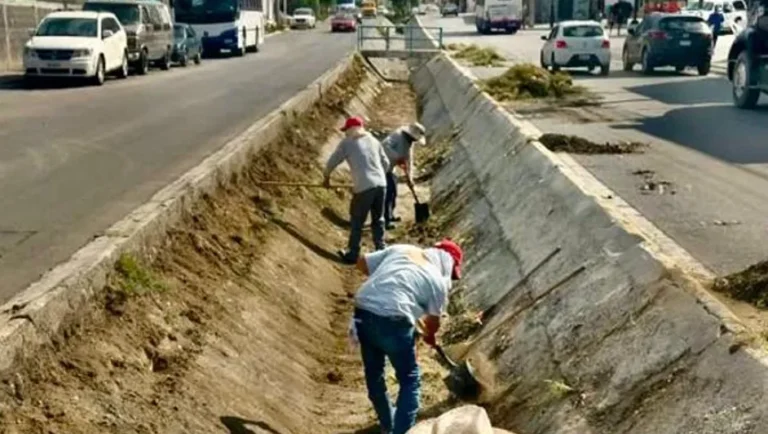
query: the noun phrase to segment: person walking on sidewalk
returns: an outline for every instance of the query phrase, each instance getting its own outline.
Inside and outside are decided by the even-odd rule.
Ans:
[[[444,239],[429,249],[411,245],[393,245],[384,250],[368,254],[358,260],[358,268],[369,277],[359,289],[355,298],[355,309],[351,332],[359,342],[369,398],[377,415],[382,434],[404,434],[414,425],[419,408],[420,388],[420,373],[416,355],[417,334],[416,323],[423,324],[424,341],[431,346],[436,346],[435,336],[440,326],[441,316],[445,310],[449,291],[453,280],[460,279],[463,254],[461,247],[449,239]],[[384,373],[386,357],[393,366],[399,385],[399,391],[394,412],[388,395]]]
[[[324,172],[324,186],[330,187],[330,175],[343,161],[347,162],[350,168],[353,185],[353,195],[350,205],[350,232],[347,250],[338,252],[343,262],[350,264],[355,264],[359,255],[363,226],[370,213],[373,239],[376,250],[385,248],[384,237],[385,228],[383,216],[386,185],[386,173],[391,165],[380,142],[364,129],[364,121],[359,117],[349,117],[341,130],[345,133],[345,138],[341,141],[328,160]]]
[[[402,220],[394,214],[397,197],[397,186],[398,180],[394,172],[395,165],[399,165],[403,168],[409,188],[414,189],[413,174],[413,145],[416,143],[424,143],[425,128],[417,122],[413,124],[399,128],[393,132],[383,140],[382,144],[390,161],[390,168],[386,174],[386,191],[384,211],[385,227],[388,229],[393,229],[394,223]]]
[[[707,23],[711,27],[712,31],[712,45],[713,49],[715,48],[718,36],[721,33],[723,24],[725,22],[725,18],[720,5],[716,5],[714,10],[708,18]]]

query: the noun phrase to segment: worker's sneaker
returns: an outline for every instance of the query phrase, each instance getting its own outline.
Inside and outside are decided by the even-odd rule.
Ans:
[[[385,224],[385,229],[388,230],[393,230],[396,228],[396,224],[390,221]]]
[[[402,221],[402,218],[399,216],[392,216],[390,219],[391,222],[398,222]]]

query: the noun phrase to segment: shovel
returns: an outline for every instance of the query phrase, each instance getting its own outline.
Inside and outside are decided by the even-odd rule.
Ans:
[[[409,185],[411,191],[415,200],[414,208],[415,220],[417,224],[425,222],[429,219],[430,213],[429,204],[420,202],[418,197],[413,186]]]
[[[482,391],[482,386],[475,375],[475,371],[470,363],[466,360],[458,364],[448,356],[440,345],[433,346],[439,356],[450,369],[449,375],[443,380],[449,391],[462,400],[476,400],[480,395]]]

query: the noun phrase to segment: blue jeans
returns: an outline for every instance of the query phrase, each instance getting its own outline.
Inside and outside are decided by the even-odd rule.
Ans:
[[[396,206],[397,192],[397,184],[398,180],[395,174],[391,171],[386,173],[386,190],[384,210],[384,215],[385,223],[389,224],[394,216],[394,211]]]
[[[390,318],[382,317],[361,309],[355,309],[356,327],[360,344],[369,399],[372,403],[382,429],[395,434],[405,434],[415,423],[419,408],[420,386],[420,373],[416,357],[416,332],[414,327],[406,318]],[[388,394],[384,375],[385,357],[389,359],[395,371],[400,388],[394,414]]]

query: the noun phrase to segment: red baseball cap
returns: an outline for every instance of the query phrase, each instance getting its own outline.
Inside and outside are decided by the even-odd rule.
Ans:
[[[344,125],[341,129],[341,131],[345,131],[351,128],[359,127],[363,127],[364,125],[364,121],[361,117],[357,116],[347,118]]]
[[[434,247],[443,250],[449,254],[453,260],[453,264],[452,277],[455,281],[461,279],[462,274],[461,269],[463,257],[463,252],[460,246],[448,238],[436,243]]]

